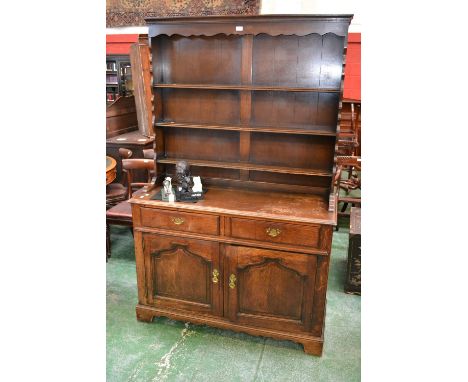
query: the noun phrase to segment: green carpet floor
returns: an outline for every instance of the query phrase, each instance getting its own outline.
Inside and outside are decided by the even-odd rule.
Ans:
[[[334,233],[328,289],[324,352],[322,357],[307,355],[302,351],[302,346],[288,341],[280,341],[197,325],[182,323],[163,318],[155,318],[152,324],[138,322],[134,313],[137,302],[137,292],[133,240],[128,228],[111,226],[112,257],[107,264],[107,380],[111,382],[132,381],[309,381],[353,382],[360,380],[360,318],[361,302],[359,296],[349,295],[343,292],[346,265],[349,219],[343,219],[339,231]]]

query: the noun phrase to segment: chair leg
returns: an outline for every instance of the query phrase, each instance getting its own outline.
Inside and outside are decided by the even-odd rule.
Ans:
[[[348,173],[348,179],[350,180],[352,178],[354,166],[349,166]]]
[[[347,202],[344,202],[343,206],[341,210],[342,213],[346,211],[348,204]]]
[[[109,226],[110,225],[106,224],[106,263],[111,256],[110,249],[110,239]]]

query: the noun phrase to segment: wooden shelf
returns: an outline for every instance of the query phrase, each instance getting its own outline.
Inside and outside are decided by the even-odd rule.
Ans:
[[[178,162],[183,160],[188,162],[191,166],[206,167],[221,168],[245,170],[263,171],[268,172],[303,175],[313,176],[330,177],[334,174],[330,172],[321,170],[317,170],[302,168],[283,167],[279,166],[265,165],[261,165],[242,162],[226,162],[218,161],[196,160],[180,158],[161,158],[157,159],[157,163],[166,164],[175,164]]]
[[[286,134],[311,135],[332,136],[336,136],[336,127],[324,126],[312,126],[308,129],[303,128],[266,126],[251,126],[229,125],[201,124],[166,122],[156,122],[155,125],[159,127],[165,127],[184,128],[197,129],[220,130],[243,131]]]
[[[195,89],[218,90],[237,90],[260,91],[273,91],[296,92],[309,92],[332,93],[340,93],[340,89],[332,88],[310,88],[298,87],[276,86],[266,86],[244,85],[213,84],[156,84],[152,86],[155,88],[164,88]]]

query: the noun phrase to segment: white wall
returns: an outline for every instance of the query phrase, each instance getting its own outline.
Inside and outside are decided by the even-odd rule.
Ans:
[[[354,16],[350,26],[349,32],[356,33],[361,33],[360,8],[360,0],[262,0],[261,7],[261,14],[354,14]]]
[[[148,27],[146,26],[130,26],[128,27],[124,27],[106,28],[106,33],[107,35],[114,34],[148,34]]]

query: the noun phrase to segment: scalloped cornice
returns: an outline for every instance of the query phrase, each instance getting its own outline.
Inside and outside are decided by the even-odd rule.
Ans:
[[[260,15],[258,16],[245,16],[241,17],[231,16],[193,17],[159,18],[154,18],[146,19],[149,27],[149,37],[153,37],[164,34],[170,36],[177,34],[185,37],[192,36],[213,36],[218,34],[231,35],[250,35],[267,34],[271,36],[286,35],[292,35],[303,36],[315,33],[322,35],[332,33],[338,36],[346,37],[348,32],[348,28],[353,15]]]

